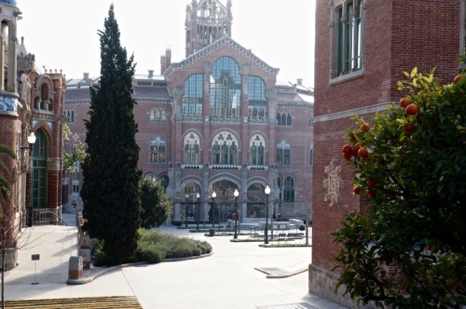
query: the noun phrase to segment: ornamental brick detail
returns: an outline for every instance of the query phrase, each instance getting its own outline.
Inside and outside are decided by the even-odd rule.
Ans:
[[[327,189],[327,193],[325,194],[324,201],[329,202],[329,206],[331,207],[338,203],[341,194],[341,190],[345,184],[341,178],[341,166],[336,164],[334,159],[332,159],[329,165],[325,167],[325,174],[327,174],[327,178],[323,182],[323,186]]]

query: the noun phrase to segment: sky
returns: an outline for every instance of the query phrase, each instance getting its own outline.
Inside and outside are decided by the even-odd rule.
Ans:
[[[154,70],[154,74],[160,74],[160,57],[168,47],[172,52],[172,62],[181,62],[185,57],[185,29],[186,7],[193,0],[21,0],[17,0],[17,5],[21,12],[22,19],[18,21],[18,38],[24,37],[24,43],[28,52],[35,55],[37,63],[48,70],[61,70],[68,78],[81,78],[85,72],[96,78],[100,72],[100,45],[98,31],[104,29],[104,22],[112,2],[121,35],[120,40],[122,46],[126,48],[128,55],[133,54],[136,65],[136,74],[147,74],[148,70]],[[315,0],[232,0],[232,12],[233,16],[232,37],[237,43],[250,50],[258,57],[272,67],[280,69],[277,80],[294,82],[301,77],[305,86],[313,86],[314,72],[314,12]],[[227,0],[219,0],[225,5]]]

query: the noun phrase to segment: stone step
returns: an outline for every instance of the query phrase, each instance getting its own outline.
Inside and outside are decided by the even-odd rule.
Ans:
[[[143,309],[136,297],[130,296],[113,296],[111,297],[93,297],[71,298],[43,299],[13,300],[6,301],[6,308],[11,309],[24,309],[28,308],[43,309],[56,309],[60,308],[75,309],[79,308],[80,309],[84,308],[93,309],[108,308]]]

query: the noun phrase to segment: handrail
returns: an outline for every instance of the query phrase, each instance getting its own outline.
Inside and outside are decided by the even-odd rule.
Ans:
[[[52,215],[59,221],[61,221],[61,225],[63,225],[68,226],[68,225],[63,219],[58,216],[53,212],[49,210],[33,210],[33,213],[42,214],[47,213]],[[33,221],[36,222],[38,221]],[[34,217],[33,218],[34,220]]]

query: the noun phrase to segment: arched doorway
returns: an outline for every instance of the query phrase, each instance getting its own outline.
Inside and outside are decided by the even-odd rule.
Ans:
[[[266,218],[266,209],[265,205],[266,199],[265,192],[265,188],[262,184],[258,183],[254,183],[248,187],[247,196],[247,218]]]
[[[234,194],[235,190],[239,190],[236,184],[228,180],[222,180],[212,184],[212,191],[216,193],[215,202],[214,206],[212,200],[210,204],[211,206],[209,212],[209,221],[212,222],[212,216],[215,222],[225,222],[231,218],[231,214],[235,212],[235,198]],[[212,215],[212,211],[215,213]],[[239,204],[238,209],[239,211]]]
[[[201,194],[202,194],[200,186],[194,182],[188,182],[182,189],[181,206],[182,204],[181,214],[181,218],[183,222],[184,222],[186,226],[191,223],[197,222],[198,224],[202,217],[202,211]]]

